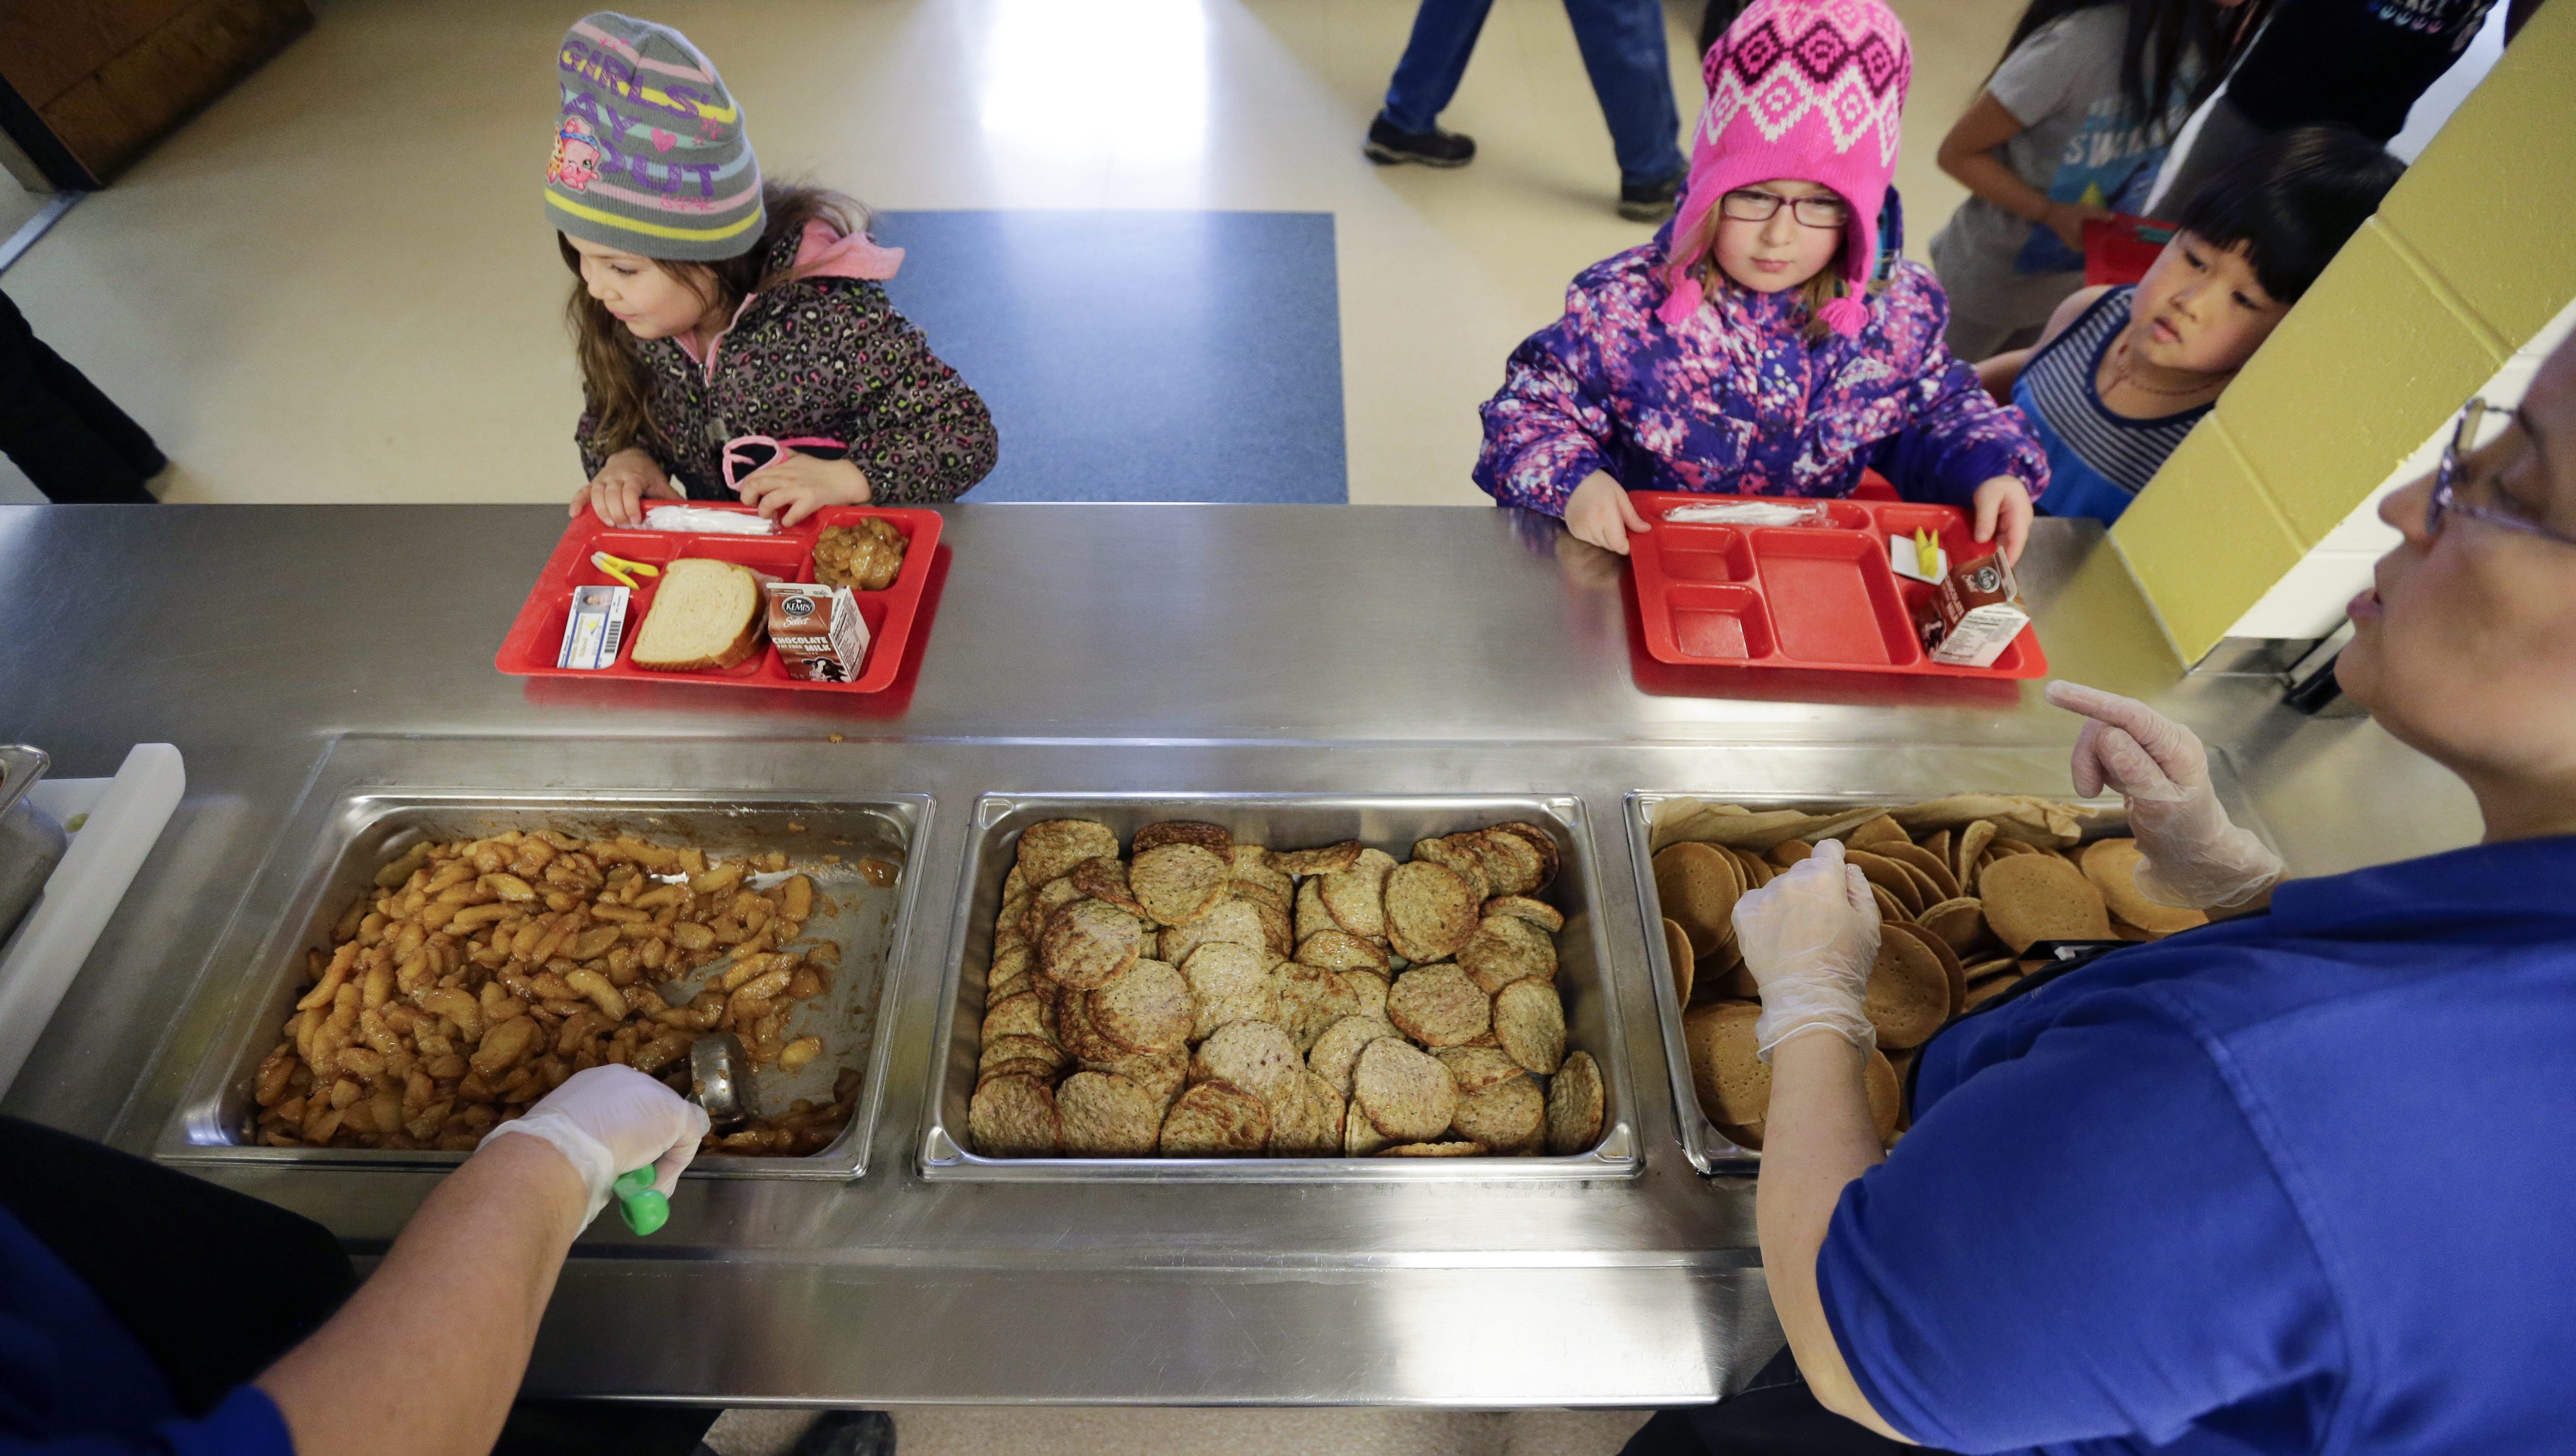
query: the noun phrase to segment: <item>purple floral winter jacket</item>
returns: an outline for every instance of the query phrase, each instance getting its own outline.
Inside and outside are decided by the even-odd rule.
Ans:
[[[1864,468],[1876,468],[1908,499],[1968,506],[1978,485],[1998,475],[2016,476],[2039,498],[2048,480],[2046,457],[2015,408],[1995,404],[1943,342],[1949,305],[1929,268],[1900,261],[1885,288],[1868,296],[1869,322],[1857,338],[1804,339],[1805,310],[1796,291],[1766,296],[1733,286],[1712,287],[1704,307],[1676,329],[1658,319],[1670,225],[1651,242],[1586,268],[1570,284],[1564,317],[1525,340],[1510,356],[1502,389],[1481,408],[1485,441],[1472,478],[1499,503],[1561,516],[1572,490],[1597,470],[1632,490],[1839,498],[1852,493]]]

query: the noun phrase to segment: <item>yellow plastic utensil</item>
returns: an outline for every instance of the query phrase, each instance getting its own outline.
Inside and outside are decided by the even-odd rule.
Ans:
[[[1935,538],[1926,529],[1918,528],[1913,533],[1918,559],[1918,566],[1923,577],[1928,580],[1937,580],[1940,574],[1941,550]]]
[[[662,568],[649,564],[617,557],[605,551],[597,551],[589,558],[595,568],[612,577],[631,590],[638,589],[639,584],[635,578],[639,575],[659,577]]]

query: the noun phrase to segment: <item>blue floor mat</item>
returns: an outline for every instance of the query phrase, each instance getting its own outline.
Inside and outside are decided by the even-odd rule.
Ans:
[[[888,294],[990,406],[1000,437],[1000,463],[966,501],[1346,502],[1347,498],[1333,217],[1329,214],[1202,211],[919,211],[876,214],[877,240],[908,251]]]

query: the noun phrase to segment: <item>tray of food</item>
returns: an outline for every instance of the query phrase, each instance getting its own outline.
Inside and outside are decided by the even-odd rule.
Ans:
[[[922,1161],[929,1179],[1190,1179],[1252,1181],[1607,1178],[1639,1170],[1638,1140],[1589,838],[1576,796],[992,795],[977,802],[942,1004]]]
[[[934,563],[943,518],[934,510],[863,506],[822,508],[792,529],[778,530],[750,506],[725,503],[651,506],[643,528],[610,527],[588,510],[572,519],[496,654],[496,667],[510,675],[683,681],[704,684],[869,693],[894,683],[913,632]]]
[[[1950,506],[1859,499],[1833,501],[1639,492],[1630,497],[1653,528],[1628,538],[1646,650],[1659,661],[1680,665],[1807,669],[2024,680],[2045,675],[2048,666],[2007,564],[1991,542],[1976,543],[1967,514]]]
[[[258,939],[214,1054],[198,1069],[157,1150],[172,1161],[343,1165],[452,1161],[580,1068],[616,1062],[655,1074],[687,1096],[691,1047],[699,1036],[730,1032],[741,1041],[749,1121],[713,1130],[688,1176],[855,1177],[861,1170],[881,1087],[887,967],[906,928],[914,878],[906,866],[930,810],[926,795],[843,799],[650,793],[538,794],[358,789],[329,807],[325,836],[299,864],[271,863],[294,881],[281,922],[235,930]]]
[[[1770,1071],[1755,1053],[1756,990],[1735,945],[1730,919],[1736,899],[1810,854],[1818,841],[1839,838],[1871,884],[1882,920],[1882,941],[1866,1004],[1880,1044],[1869,1063],[1869,1100],[1884,1142],[1902,1136],[1898,1091],[1914,1054],[1942,1027],[2023,979],[2022,953],[2046,941],[2154,940],[2206,922],[2205,915],[2149,901],[2132,883],[2139,856],[2115,797],[2080,801],[2014,794],[1968,794],[1908,802],[1862,795],[1704,797],[1644,792],[1630,795],[1628,817],[1676,1106],[1687,1152],[1703,1172],[1750,1161],[1760,1149]]]

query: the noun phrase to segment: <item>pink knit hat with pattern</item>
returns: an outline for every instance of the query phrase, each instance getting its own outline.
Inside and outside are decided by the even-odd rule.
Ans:
[[[1868,317],[1863,293],[1876,257],[1879,214],[1899,150],[1901,113],[1911,73],[1910,43],[1903,25],[1881,0],[1752,0],[1706,55],[1703,68],[1709,94],[1695,137],[1689,180],[1671,237],[1688,239],[1725,192],[1777,178],[1809,181],[1835,190],[1851,208],[1844,259],[1845,294],[1820,310],[1824,323],[1844,337],[1858,336]],[[1669,271],[1670,295],[1657,312],[1667,325],[1678,325],[1701,307],[1704,293],[1678,258]]]

